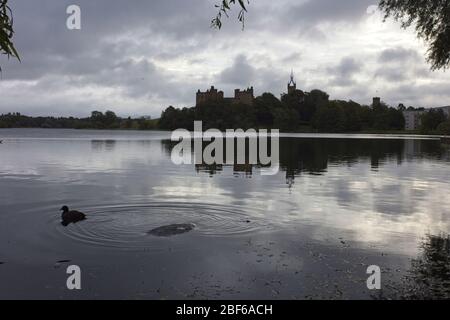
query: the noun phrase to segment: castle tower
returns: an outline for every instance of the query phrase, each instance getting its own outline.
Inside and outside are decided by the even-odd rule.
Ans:
[[[251,87],[245,90],[241,91],[240,89],[235,89],[235,97],[234,95],[233,103],[239,103],[249,105],[253,105],[254,99],[254,89],[255,88]]]
[[[381,105],[381,98],[379,97],[375,97],[374,96],[373,101],[372,107],[380,107]]]
[[[296,83],[294,79],[294,73],[292,69],[291,73],[290,80],[288,84],[288,94],[293,94],[295,93],[297,88],[296,87]]]
[[[219,103],[223,102],[224,98],[224,94],[223,91],[220,91],[213,86],[211,86],[211,88],[205,92],[201,92],[200,90],[197,91],[196,96],[196,105],[197,107],[202,104],[209,103]]]

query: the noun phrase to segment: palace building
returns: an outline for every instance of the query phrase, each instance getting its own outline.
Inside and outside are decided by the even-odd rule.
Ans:
[[[198,107],[204,104],[211,103],[221,103],[226,102],[224,103],[238,104],[253,105],[254,99],[254,91],[253,86],[245,90],[235,89],[234,97],[224,97],[224,92],[217,89],[213,86],[208,90],[202,93],[199,89],[196,95],[196,106]]]
[[[198,90],[196,94],[196,107],[198,107],[207,104],[223,103],[236,104],[253,105],[255,97],[254,94],[254,88],[252,87],[248,88],[244,90],[239,89],[235,89],[234,93],[234,97],[225,97],[223,91],[220,91],[213,86],[211,88],[203,92]],[[282,98],[285,96],[289,96],[293,97],[298,98],[299,102],[303,102],[308,93],[298,89],[295,80],[293,70],[292,72],[287,87],[287,93],[282,94]]]
[[[216,90],[213,85],[210,89],[203,92],[199,90],[197,92],[196,105],[197,107],[208,103],[222,103],[224,102],[234,104],[239,104],[252,105],[255,98],[253,91],[253,87],[243,90],[238,89],[234,90],[234,97],[230,98],[224,97],[223,91]]]

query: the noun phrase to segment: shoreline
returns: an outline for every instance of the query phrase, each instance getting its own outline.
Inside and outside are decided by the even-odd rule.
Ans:
[[[355,134],[353,135],[361,134],[379,134],[406,135],[410,135],[433,136],[446,137],[445,135],[435,134],[420,134],[418,130],[412,131],[401,130],[395,131],[389,130],[385,131],[381,130],[367,130],[352,132],[319,132],[312,130],[286,131],[282,131],[278,131],[283,134]],[[47,127],[15,127],[1,128],[0,126],[0,130],[27,129],[50,130],[68,130],[85,131],[89,130],[98,131],[136,131],[138,132],[147,131],[172,132],[174,130],[154,129],[138,129],[116,128],[69,128]],[[250,129],[260,130],[264,129],[269,130],[276,130],[276,128],[271,129],[261,128],[252,128]],[[249,129],[243,129],[244,131]]]
[[[434,134],[421,134],[415,131],[414,132],[408,131],[400,131],[396,132],[392,131],[372,131],[350,132],[335,133],[317,132],[309,132],[303,131],[301,132],[280,132],[280,138],[288,138],[292,137],[305,138],[337,138],[362,139],[376,137],[376,138],[401,139],[421,139],[440,140],[442,144],[450,145],[450,136]],[[165,133],[169,134],[173,131],[168,130],[152,129],[143,130],[135,129],[109,129],[87,128],[78,129],[74,128],[40,128],[30,127],[24,128],[19,127],[15,128],[0,128],[0,133],[3,131],[21,130],[28,131],[35,130],[39,131],[56,130],[66,131],[83,132],[93,131],[94,132],[134,132],[138,133],[153,132]],[[6,141],[9,138],[0,136],[0,140]],[[220,132],[224,133],[226,132],[222,131]]]

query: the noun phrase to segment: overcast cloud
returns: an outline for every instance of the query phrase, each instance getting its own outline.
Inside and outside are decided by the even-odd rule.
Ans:
[[[113,110],[123,116],[151,115],[158,118],[163,109],[170,105],[181,107],[195,105],[195,91],[215,85],[231,97],[235,88],[254,86],[257,95],[269,91],[278,96],[285,91],[291,69],[295,72],[298,86],[304,90],[320,89],[329,93],[332,99],[351,99],[363,104],[369,104],[373,95],[380,95],[385,102],[395,106],[399,104],[432,107],[450,104],[450,80],[445,72],[431,72],[425,60],[426,49],[421,41],[416,39],[413,30],[403,31],[396,22],[383,23],[380,14],[375,9],[376,0],[251,0],[244,32],[233,14],[220,31],[209,28],[210,21],[216,12],[214,5],[218,0],[132,0],[128,1],[108,0],[11,0],[16,26],[15,41],[23,63],[1,56],[0,61],[3,71],[0,83],[0,113],[17,111],[32,115],[65,115],[86,116],[93,110]],[[82,12],[82,31],[71,31],[66,28],[66,7],[71,4],[80,5]]]

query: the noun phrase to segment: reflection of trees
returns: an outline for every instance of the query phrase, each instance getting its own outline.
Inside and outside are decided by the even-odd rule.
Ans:
[[[422,252],[420,256],[412,261],[410,270],[406,280],[406,292],[403,294],[404,298],[415,299],[450,299],[450,235],[442,235],[438,236],[428,235],[421,245]]]
[[[223,171],[223,165],[217,164],[207,165],[209,164],[196,164],[195,167],[197,172],[205,172],[212,176],[219,173]]]
[[[280,140],[280,157],[281,167],[289,173],[287,174],[297,175],[301,173],[316,174],[320,174],[326,172],[329,164],[339,164],[351,166],[363,159],[370,160],[372,167],[376,168],[388,158],[394,157],[401,162],[403,158],[404,140],[398,140],[355,139],[302,139],[288,138]]]
[[[409,141],[394,139],[330,139],[308,138],[280,138],[280,169],[286,172],[286,176],[292,183],[295,177],[301,174],[319,175],[325,173],[328,169],[328,165],[340,165],[351,166],[362,161],[368,161],[373,169],[377,169],[389,160],[395,159],[400,165],[405,160],[405,153],[409,157],[413,157],[437,159],[441,159],[443,154],[439,142],[434,141],[418,140],[413,142],[417,147],[410,150],[407,148]],[[213,166],[209,166],[202,165],[196,170],[207,171],[213,174],[222,170],[222,167]],[[168,155],[177,143],[169,141],[162,141],[163,146]],[[248,168],[237,170],[251,174],[252,170]]]
[[[114,140],[91,140],[91,146],[92,150],[99,151],[105,150],[108,151],[112,151],[115,147],[116,141]]]

